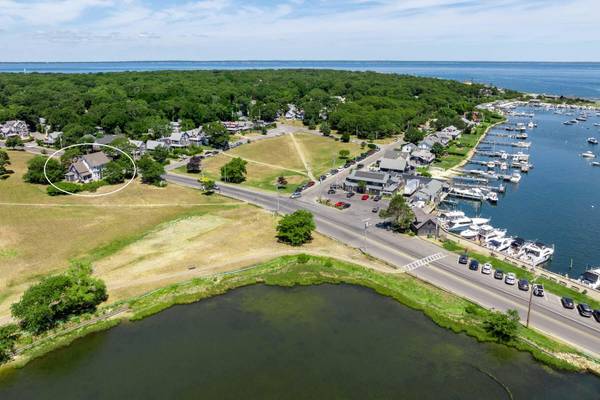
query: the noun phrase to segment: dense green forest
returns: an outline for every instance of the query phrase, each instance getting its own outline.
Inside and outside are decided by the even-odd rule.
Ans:
[[[495,88],[483,90],[482,85],[467,85],[453,81],[378,73],[323,70],[247,70],[243,71],[178,71],[76,74],[0,74],[0,121],[19,119],[26,121],[32,130],[36,128],[39,117],[44,117],[54,130],[64,130],[66,141],[73,143],[86,134],[95,134],[97,125],[109,133],[125,132],[131,138],[145,138],[150,128],[158,137],[166,134],[168,121],[181,119],[185,128],[191,128],[209,122],[235,119],[242,115],[269,122],[288,109],[288,104],[293,103],[305,111],[305,124],[319,124],[326,115],[331,128],[357,135],[363,138],[381,137],[398,133],[432,118],[438,118],[441,123],[457,121],[457,116],[472,109],[475,105],[499,96],[516,96],[514,92],[500,94]]]

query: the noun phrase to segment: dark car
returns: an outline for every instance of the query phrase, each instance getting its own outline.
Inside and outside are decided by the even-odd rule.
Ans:
[[[372,213],[377,213],[379,211],[379,207],[375,207],[372,209]]]
[[[577,305],[577,309],[580,315],[584,317],[588,318],[592,317],[593,311],[588,305],[584,303],[581,303]]]
[[[469,269],[475,271],[477,271],[479,268],[479,263],[476,259],[472,259],[469,264]]]
[[[320,181],[324,181],[327,177],[326,175],[321,175],[319,179]]]
[[[458,263],[461,264],[465,264],[465,266],[468,262],[468,256],[465,254],[463,254],[459,256]]]
[[[337,191],[333,189],[329,189],[327,193],[330,194],[335,194],[336,192]]]
[[[344,209],[350,208],[351,206],[351,204],[349,203],[344,203],[343,208]]]
[[[494,274],[494,278],[500,280],[502,280],[504,277],[504,272],[501,270],[495,270]]]
[[[563,297],[561,298],[561,302],[564,308],[570,309],[574,309],[575,307],[575,305],[572,299],[571,298]]]
[[[348,192],[346,195],[347,198],[350,198],[354,196],[356,194],[353,192]]]
[[[527,291],[529,290],[529,283],[526,279],[522,279],[518,281],[518,287],[520,290]]]
[[[373,201],[377,202],[381,200],[381,196],[379,195],[377,195],[373,197]]]
[[[596,321],[600,323],[600,309],[597,309],[593,311],[593,316]]]
[[[315,185],[315,182],[313,181],[309,181],[306,185],[306,187],[311,187]]]
[[[336,174],[340,171],[337,169],[331,169],[330,172],[332,175]]]
[[[357,168],[360,169],[362,169],[364,166],[364,164],[360,163],[358,165],[357,163]]]

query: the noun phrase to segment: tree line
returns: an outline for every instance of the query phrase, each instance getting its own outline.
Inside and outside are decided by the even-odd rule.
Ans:
[[[385,137],[418,125],[434,117],[451,121],[480,103],[500,97],[515,96],[515,92],[502,93],[495,89],[489,90],[478,84],[468,85],[453,81],[382,73],[323,70],[268,70],[216,71],[176,71],[76,74],[0,74],[0,121],[18,119],[26,121],[31,129],[39,128],[39,117],[45,118],[52,129],[64,131],[64,145],[76,143],[85,135],[95,134],[99,126],[107,133],[124,133],[131,138],[161,137],[169,133],[168,122],[181,119],[183,130],[217,121],[234,120],[244,115],[253,120],[273,121],[288,110],[288,104],[294,104],[304,111],[304,122],[308,125],[318,124],[327,119],[326,130],[332,129],[364,138]]]

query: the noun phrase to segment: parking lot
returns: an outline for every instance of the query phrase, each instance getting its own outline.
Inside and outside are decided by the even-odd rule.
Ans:
[[[340,209],[340,212],[342,212],[357,219],[364,220],[370,217],[370,225],[373,225],[383,220],[379,216],[379,210],[388,206],[389,200],[383,199],[376,201],[372,195],[364,195],[357,193],[351,197],[347,197],[349,193],[341,189],[336,189],[334,194],[328,192],[330,188],[326,187],[322,189],[321,199],[324,201],[329,200],[332,206],[338,203],[345,203],[350,204],[350,208]],[[367,196],[369,197],[363,201],[363,196]]]

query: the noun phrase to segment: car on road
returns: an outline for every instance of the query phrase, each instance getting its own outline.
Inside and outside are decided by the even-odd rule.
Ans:
[[[345,202],[339,201],[340,202],[336,202],[334,205],[334,207],[338,208],[342,208],[344,206]]]
[[[320,181],[324,181],[327,177],[326,175],[321,175],[319,179]]]
[[[545,294],[543,285],[539,284],[537,284],[533,286],[533,291],[532,289],[533,295],[534,295],[538,297],[544,297]]]
[[[518,281],[518,286],[519,290],[525,291],[529,291],[529,283],[526,279],[522,279]]]
[[[350,208],[351,206],[351,204],[349,203],[344,203],[342,207],[344,209]]]
[[[511,285],[515,285],[516,281],[516,276],[515,274],[511,272],[512,273],[507,273],[504,280],[506,284]]]
[[[466,265],[468,262],[468,256],[465,254],[463,254],[459,256],[458,263]]]
[[[481,273],[482,271],[482,273],[487,275],[491,274],[492,270],[492,266],[490,263],[486,263],[482,265]]]
[[[369,199],[369,195],[367,194],[365,194],[361,196],[361,200],[362,200],[364,201]]]
[[[308,188],[314,186],[315,184],[315,182],[311,180],[312,181],[310,181],[306,184],[306,188],[307,186]]]
[[[329,189],[327,193],[331,195],[331,194],[335,194],[336,192],[336,190],[334,189]]]
[[[479,264],[478,260],[474,259],[472,259],[469,264],[469,269],[475,271],[477,271],[479,268]]]
[[[580,315],[584,317],[588,318],[592,317],[593,311],[590,307],[590,306],[584,303],[581,303],[577,305],[577,309]]]
[[[500,280],[502,280],[504,277],[504,272],[501,270],[495,270],[494,274],[494,278]]]
[[[379,207],[375,207],[372,209],[372,213],[376,213],[379,212]]]
[[[290,196],[291,200],[292,199],[300,198],[302,196],[300,192],[293,192]]]
[[[346,195],[347,198],[350,198],[354,196],[356,194],[353,192],[348,192]]]
[[[376,195],[373,197],[373,201],[377,202],[381,200],[381,196],[380,195]]]
[[[567,297],[562,297],[561,300],[561,302],[564,308],[570,309],[574,309],[575,307],[575,305],[572,299]]]
[[[362,169],[364,166],[364,164],[360,163],[356,165],[357,169]]]
[[[331,169],[330,172],[333,176],[334,175],[338,173],[340,171],[337,169]]]
[[[596,321],[600,323],[600,309],[597,309],[593,311],[593,316]]]

